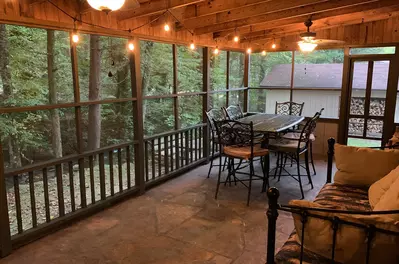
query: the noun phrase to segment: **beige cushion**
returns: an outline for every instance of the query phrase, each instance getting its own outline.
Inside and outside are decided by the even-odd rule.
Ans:
[[[271,150],[275,150],[283,152],[296,152],[298,149],[298,145],[299,141],[297,140],[290,140],[284,139],[278,138],[280,139],[275,139],[269,140],[269,147]],[[301,150],[302,148],[306,147],[306,143],[305,142],[301,142],[300,145]]]
[[[293,139],[295,140],[300,138],[301,133],[295,132],[289,132],[291,133],[287,133],[282,136],[285,139]],[[315,139],[316,139],[314,134],[312,132],[309,137],[309,138],[311,141],[315,141]]]
[[[376,204],[380,201],[381,198],[384,194],[390,187],[395,181],[395,180],[399,178],[399,166],[398,166],[387,175],[382,178],[371,185],[368,191],[368,194],[369,202],[372,208],[374,208]]]
[[[397,178],[391,185],[389,188],[382,196],[375,206],[374,205],[373,211],[380,211],[395,210],[399,210],[399,178]],[[399,214],[388,215],[390,217],[398,221],[399,221]]]
[[[335,144],[335,158],[337,171],[334,177],[334,183],[339,184],[356,186],[361,187],[370,187],[375,182],[382,178],[399,165],[399,150],[376,150],[368,148],[363,148],[353,147],[337,144]]]
[[[366,263],[367,240],[365,230],[344,224],[340,224],[337,233],[337,237],[335,249],[335,261],[342,263]],[[331,221],[308,216],[305,224],[304,237],[304,248],[327,258],[331,258],[332,253],[333,231]],[[370,264],[385,263],[398,263],[399,259],[397,247],[399,247],[399,236],[390,235],[377,232],[371,244]],[[379,228],[392,231],[399,232],[399,223],[388,217],[376,216],[367,216],[316,212],[312,211],[313,214],[331,218],[336,216],[343,220],[364,225],[368,225],[372,224]],[[317,203],[301,200],[293,200],[289,204],[303,207],[320,208],[327,208]],[[301,243],[302,231],[301,215],[293,214],[297,237],[298,242]]]
[[[251,157],[251,146],[246,146],[242,147],[236,146],[225,146],[223,150],[224,154],[234,157],[240,158],[246,160],[250,159]],[[253,150],[253,157],[259,157],[266,156],[268,153],[268,149],[264,148],[263,149],[259,143],[258,145],[254,145]]]

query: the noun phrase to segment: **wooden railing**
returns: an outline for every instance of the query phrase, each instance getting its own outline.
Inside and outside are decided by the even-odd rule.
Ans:
[[[7,255],[11,248],[15,248],[54,231],[71,222],[101,210],[125,198],[140,194],[140,183],[145,184],[144,188],[150,188],[193,167],[202,163],[208,159],[209,143],[206,123],[180,130],[144,138],[144,158],[133,154],[139,144],[134,141],[51,160],[0,173],[2,183],[0,196],[5,198],[0,201],[0,212],[7,212],[0,215],[0,243],[1,255]],[[138,164],[144,167],[144,175],[136,174]]]

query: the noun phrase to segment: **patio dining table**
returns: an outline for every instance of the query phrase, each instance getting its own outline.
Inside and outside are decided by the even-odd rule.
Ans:
[[[253,122],[253,126],[254,132],[260,134],[264,134],[264,141],[262,145],[267,148],[269,135],[282,132],[297,125],[302,122],[305,118],[302,116],[283,115],[273,114],[256,114],[254,115],[250,115],[240,119],[238,121],[245,123]]]

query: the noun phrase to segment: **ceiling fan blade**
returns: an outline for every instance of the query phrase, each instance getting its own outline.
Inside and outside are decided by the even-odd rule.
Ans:
[[[324,39],[317,39],[313,41],[319,45],[330,45],[334,44],[339,45],[345,44],[345,41],[338,40]]]

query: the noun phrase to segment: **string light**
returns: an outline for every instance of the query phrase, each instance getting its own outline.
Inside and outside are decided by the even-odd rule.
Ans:
[[[252,53],[252,49],[249,47],[247,50],[247,54],[251,54]]]
[[[239,40],[239,36],[235,35],[237,36],[234,36],[233,40],[235,41],[233,42],[238,42]]]
[[[274,49],[276,48],[276,44],[274,42],[272,45],[273,50]]]
[[[79,41],[79,36],[77,30],[76,23],[76,19],[74,19],[74,29],[72,33],[72,40],[74,43],[78,43]]]
[[[135,47],[132,39],[130,39],[128,43],[128,48],[130,51],[134,51],[134,49]]]
[[[219,50],[217,45],[213,52],[215,54],[213,55],[218,55],[219,54]]]
[[[196,46],[195,48],[195,45],[193,41],[190,45],[190,49],[193,50],[195,50]]]
[[[262,56],[266,56],[267,53],[264,49],[262,52]]]
[[[164,26],[164,30],[168,32],[169,30],[170,32],[170,28],[169,24],[166,23]]]

